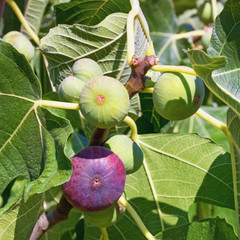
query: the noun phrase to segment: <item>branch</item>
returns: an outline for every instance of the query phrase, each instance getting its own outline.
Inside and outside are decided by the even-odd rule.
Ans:
[[[68,203],[68,202],[62,194],[60,201],[56,207],[52,212],[46,212],[41,215],[38,220],[34,227],[34,228],[30,237],[29,240],[37,240],[48,230],[56,224],[67,219],[70,211],[73,207],[72,205]]]

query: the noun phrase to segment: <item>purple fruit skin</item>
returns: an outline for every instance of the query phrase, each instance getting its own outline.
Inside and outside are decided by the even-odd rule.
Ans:
[[[111,151],[101,146],[90,146],[81,151],[72,158],[72,163],[73,171],[70,180],[62,185],[63,193],[67,200],[71,204],[76,208],[83,211],[98,211],[107,208],[116,202],[122,194],[124,190],[126,177],[126,173],[124,165],[118,156]]]

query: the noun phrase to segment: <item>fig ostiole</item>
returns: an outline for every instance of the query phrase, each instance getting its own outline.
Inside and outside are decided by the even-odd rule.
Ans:
[[[4,34],[3,39],[6,42],[11,43],[16,49],[17,50],[25,56],[28,61],[31,61],[34,55],[34,47],[30,41],[23,33],[16,31],[10,31],[12,32],[8,32],[5,36]]]
[[[170,120],[182,120],[187,118],[191,116],[199,109],[202,104],[204,98],[205,92],[205,88],[202,80],[198,77],[191,75],[183,73],[174,73],[166,72],[161,75],[154,86],[153,97],[153,101],[154,107],[159,114],[164,118]]]
[[[81,211],[99,211],[107,208],[114,204],[121,196],[124,190],[126,177],[126,173],[124,165],[120,158],[113,152],[101,146],[91,146],[82,150],[71,159],[73,168],[70,180],[62,185],[63,193],[68,202]]]
[[[127,91],[125,87],[117,80],[113,78],[105,76],[101,76],[99,77],[93,78],[86,83],[82,90],[79,98],[79,102],[80,110],[84,117],[95,126],[99,128],[110,128],[114,126],[119,124],[127,115],[129,110],[130,104],[129,96]]]
[[[130,138],[126,135],[122,134],[113,134],[108,137],[103,146],[109,149],[119,156],[122,161],[124,165],[126,170],[126,174],[130,174],[136,171],[142,166],[143,160],[143,153],[140,147]]]
[[[60,100],[69,102],[78,103],[80,94],[85,84],[86,83],[77,78],[73,76],[68,76],[63,80],[59,86],[58,91],[59,98]]]
[[[96,227],[102,228],[106,228],[111,226],[112,225],[117,223],[122,217],[124,215],[125,209],[123,205],[117,202],[116,203],[109,207],[103,210],[95,212],[83,212],[84,218],[88,223]]]
[[[73,66],[72,69],[73,76],[74,76],[80,79],[81,81],[86,82],[92,78],[100,76],[104,75],[103,74],[101,67],[98,64],[98,63],[93,60],[89,58],[83,58],[76,61]]]

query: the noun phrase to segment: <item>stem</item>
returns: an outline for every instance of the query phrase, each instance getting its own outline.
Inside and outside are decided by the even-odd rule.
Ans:
[[[177,72],[184,73],[192,75],[197,76],[197,74],[192,68],[184,66],[180,66],[164,65],[155,65],[150,68],[154,71],[167,72]]]
[[[38,100],[37,103],[38,106],[43,107],[49,107],[65,109],[74,110],[79,110],[79,105],[78,103],[62,102],[58,101],[44,100]]]
[[[29,25],[22,13],[18,6],[15,2],[14,0],[6,0],[6,1],[10,6],[15,13],[21,23],[31,37],[38,46],[40,45],[40,41],[37,35],[36,34]]]
[[[105,240],[109,240],[108,234],[106,228],[100,228],[100,230],[102,234],[102,239]]]
[[[136,10],[137,9],[133,9],[129,12],[127,20],[127,59],[129,66],[135,52],[135,48],[134,41],[135,38],[134,33],[134,20],[138,13]]]
[[[136,142],[138,141],[138,134],[137,127],[134,121],[131,117],[127,116],[126,117],[123,121],[128,124],[131,130],[131,136],[130,136],[133,141]]]
[[[217,6],[217,0],[211,0],[212,8],[213,17],[213,21],[215,21],[216,18],[218,13]]]
[[[154,236],[150,233],[146,227],[137,213],[134,209],[129,203],[123,196],[121,196],[118,201],[125,207],[134,220],[138,226],[139,228],[147,239],[150,240],[155,240]]]
[[[171,37],[172,39],[173,40],[179,40],[184,38],[188,38],[198,36],[203,36],[206,32],[203,30],[193,30],[195,31],[191,31],[184,33],[175,34]]]
[[[146,88],[141,92],[144,93],[151,93],[152,94],[154,90],[154,88]]]
[[[228,140],[230,149],[232,168],[233,181],[234,199],[234,203],[236,216],[237,230],[237,235],[239,240],[240,240],[240,232],[239,217],[239,213],[238,196],[237,178],[236,160],[235,153],[235,151],[232,136],[230,132],[228,130],[226,133]]]
[[[228,135],[229,133],[228,129],[227,128],[226,124],[225,124],[212,116],[203,110],[201,109],[200,109],[195,113],[199,116],[211,124],[219,129],[224,132],[225,135]]]

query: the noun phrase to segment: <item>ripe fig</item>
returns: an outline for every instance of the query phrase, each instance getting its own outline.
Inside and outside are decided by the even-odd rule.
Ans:
[[[109,137],[106,141],[103,146],[109,149],[119,156],[122,161],[124,165],[126,170],[126,174],[130,174],[138,170],[141,166],[143,162],[143,153],[141,149],[132,139],[127,136],[123,134],[114,134],[109,136]]]
[[[105,76],[100,76],[92,79],[88,81],[82,90],[79,100],[80,109],[84,117],[95,126],[101,128],[110,128],[120,123],[126,116],[128,112],[130,106],[130,102],[128,93],[125,87],[117,80],[113,78]]]
[[[122,217],[125,211],[125,209],[123,205],[118,203],[116,203],[111,206],[103,210],[95,212],[83,212],[84,216],[84,218],[87,222],[96,227],[102,228],[106,228],[118,222]]]
[[[109,207],[115,203],[123,193],[125,184],[126,176],[124,165],[118,156],[110,150],[100,146],[91,146],[82,150],[71,159],[73,170],[70,180],[62,185],[63,193],[67,200],[71,204],[76,208],[83,211],[97,211],[105,209]]]
[[[78,103],[79,102],[79,98],[81,91],[83,88],[85,84],[86,83],[77,78],[73,76],[68,76],[63,80],[59,86],[58,91],[58,93],[60,100],[65,101]]]
[[[12,44],[20,53],[24,54],[27,60],[30,61],[31,61],[34,55],[34,48],[32,44],[28,38],[23,34],[21,32],[15,31],[10,31],[12,32],[8,32],[3,38],[3,40]]]
[[[86,82],[92,78],[100,76],[104,75],[103,74],[101,67],[98,64],[98,63],[91,59],[87,58],[84,58],[77,60],[74,64],[72,68],[72,72],[74,76],[78,78],[84,82]]]
[[[202,80],[198,77],[192,75],[181,73],[171,73],[167,72],[160,75],[154,87],[153,96],[153,100],[154,106],[156,110],[160,115],[166,119],[171,120],[182,120],[191,116],[198,110],[202,103],[204,98],[205,90]]]

